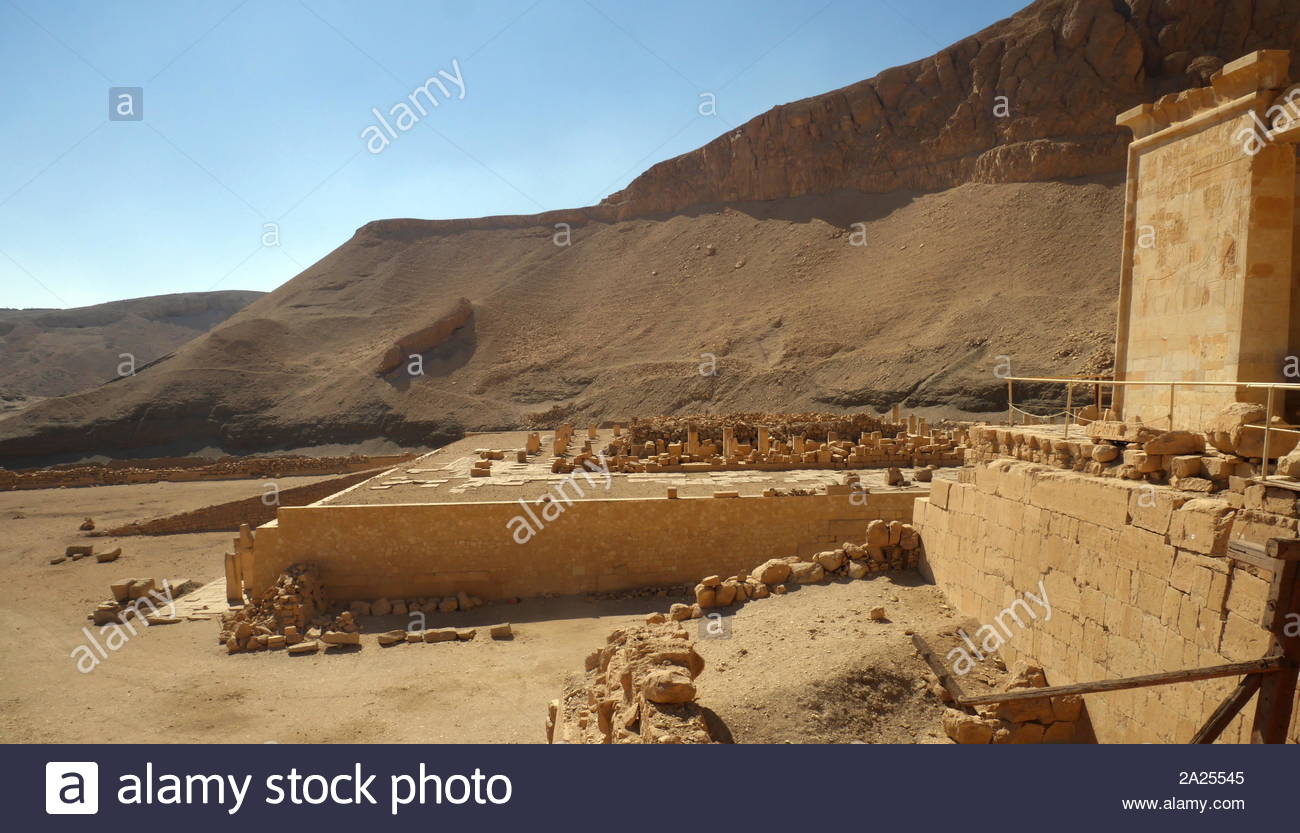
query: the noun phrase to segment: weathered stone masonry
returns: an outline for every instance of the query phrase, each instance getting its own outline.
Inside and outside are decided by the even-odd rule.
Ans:
[[[1259,623],[1269,586],[1252,568],[1226,557],[1229,536],[1261,544],[1270,537],[1294,537],[1297,519],[1259,508],[1236,507],[1221,499],[1131,481],[1102,478],[1004,459],[963,470],[961,482],[936,481],[928,498],[917,499],[913,522],[925,541],[922,568],[963,612],[986,624],[1027,591],[1037,593],[1041,579],[1053,609],[1051,619],[1031,620],[1000,649],[1005,661],[1026,660],[1043,666],[1052,685],[1060,685],[1257,659],[1268,650],[1268,634]],[[1084,699],[1099,742],[1187,742],[1237,680],[1230,678],[1089,695]],[[1221,737],[1222,742],[1248,741],[1253,704],[1242,711]],[[1300,741],[1300,729],[1294,716],[1288,735],[1290,743]]]

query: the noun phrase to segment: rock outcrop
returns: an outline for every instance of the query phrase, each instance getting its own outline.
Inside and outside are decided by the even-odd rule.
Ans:
[[[1300,49],[1300,4],[1274,0],[1042,0],[932,56],[838,90],[774,108],[696,150],[658,164],[604,201],[624,217],[670,212],[696,205],[751,200],[770,200],[847,188],[876,193],[900,190],[940,190],[962,183],[1055,180],[1123,170],[1128,137],[1113,124],[1116,112],[1166,93],[1202,85],[1226,62],[1259,48]]]

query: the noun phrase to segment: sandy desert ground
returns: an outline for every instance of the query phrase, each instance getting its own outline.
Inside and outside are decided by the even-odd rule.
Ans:
[[[546,706],[611,630],[668,607],[675,598],[611,599],[576,597],[526,600],[517,605],[495,604],[447,618],[450,625],[482,625],[511,620],[518,635],[513,641],[379,647],[370,635],[357,653],[293,657],[278,652],[229,656],[216,642],[216,621],[190,621],[146,628],[88,673],[80,673],[71,654],[87,640],[85,615],[119,577],[188,578],[204,583],[219,577],[229,533],[89,539],[76,528],[85,515],[106,526],[258,494],[258,482],[227,480],[0,493],[0,520],[7,545],[0,557],[0,582],[8,589],[0,623],[12,636],[0,646],[0,742],[543,742]],[[743,607],[733,618],[731,638],[700,641],[708,666],[700,679],[700,701],[721,716],[737,742],[895,741],[945,742],[939,722],[942,710],[916,679],[924,668],[911,650],[905,631],[915,628],[936,637],[956,625],[937,590],[908,575],[809,588]],[[89,542],[100,548],[123,547],[123,558],[107,565],[87,560],[47,563],[69,544]],[[884,603],[892,621],[869,623],[854,612]],[[368,632],[399,626],[387,620],[367,622]],[[309,481],[296,477],[281,484],[286,487]]]

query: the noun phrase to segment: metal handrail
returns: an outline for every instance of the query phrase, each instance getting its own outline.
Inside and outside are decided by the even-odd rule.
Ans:
[[[1098,389],[1096,406],[1100,409],[1100,389],[1105,386],[1120,387],[1145,385],[1169,388],[1168,420],[1170,429],[1174,428],[1174,405],[1175,391],[1178,386],[1224,387],[1266,390],[1265,417],[1262,425],[1251,423],[1244,427],[1261,427],[1264,433],[1261,464],[1263,480],[1268,480],[1270,464],[1270,436],[1273,431],[1291,434],[1300,434],[1300,430],[1296,429],[1271,425],[1276,391],[1300,390],[1300,383],[1235,382],[1231,381],[1161,380],[1121,380],[1092,377],[1009,377],[1003,377],[1007,381],[1008,403],[1008,425],[1014,425],[1013,414],[1015,410],[1027,413],[1013,405],[1013,382],[1026,382],[1062,384],[1067,385],[1066,418],[1063,436],[1068,439],[1071,422],[1068,416],[1072,411],[1073,387],[1077,384],[1090,385]]]

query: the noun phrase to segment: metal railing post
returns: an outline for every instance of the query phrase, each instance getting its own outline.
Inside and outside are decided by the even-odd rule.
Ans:
[[[1068,440],[1071,422],[1073,418],[1072,411],[1072,401],[1073,383],[1067,383],[1067,397],[1065,418],[1064,439]]]
[[[1270,427],[1274,402],[1274,394],[1275,390],[1271,385],[1267,391],[1263,446],[1262,469],[1262,479],[1267,480],[1269,476]]]

